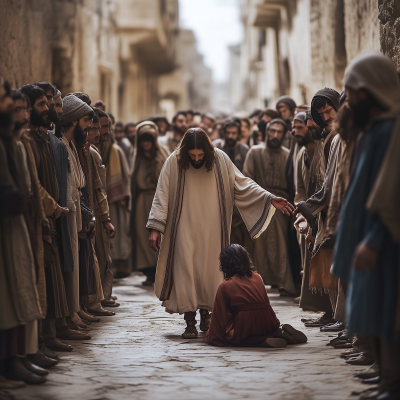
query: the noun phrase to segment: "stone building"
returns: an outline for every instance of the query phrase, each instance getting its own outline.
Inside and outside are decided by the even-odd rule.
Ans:
[[[359,53],[372,50],[381,51],[389,56],[400,66],[400,34],[397,27],[400,17],[400,2],[395,0],[241,0],[241,14],[244,31],[244,39],[239,49],[231,50],[231,82],[231,106],[233,111],[251,110],[268,106],[275,107],[275,101],[280,95],[287,94],[293,97],[296,102],[309,104],[314,93],[325,86],[341,90],[344,71],[348,63]]]
[[[165,82],[177,71],[188,71],[182,66],[180,46],[196,51],[195,42],[185,43],[180,34],[178,0],[0,0],[0,25],[2,29],[0,40],[0,75],[8,79],[13,87],[41,80],[51,81],[65,94],[74,91],[82,91],[88,93],[94,101],[101,99],[105,102],[108,111],[124,121],[137,121],[165,111],[165,99],[174,99],[169,104],[170,114],[180,108],[199,107],[208,101],[208,92],[201,89],[191,90],[190,87],[201,88],[205,80],[211,86],[210,72],[189,74],[185,72],[177,75],[172,88],[165,93]],[[197,53],[196,60],[197,68],[205,70],[201,57]],[[189,33],[183,29],[183,38]]]

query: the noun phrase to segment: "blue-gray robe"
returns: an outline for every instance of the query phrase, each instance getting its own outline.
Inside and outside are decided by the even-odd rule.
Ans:
[[[349,281],[347,301],[347,315],[350,332],[383,338],[392,342],[400,343],[400,334],[394,329],[398,286],[398,266],[399,246],[391,240],[389,232],[377,214],[371,212],[366,209],[366,204],[383,160],[393,129],[394,119],[380,119],[376,118],[370,128],[364,135],[359,145],[358,156],[344,201],[339,224],[334,254],[332,271],[333,275]],[[374,269],[370,271],[358,271],[353,268],[355,250],[360,243],[365,243],[379,252],[378,260]]]
[[[48,133],[55,162],[56,175],[59,189],[59,205],[62,207],[66,207],[67,195],[67,174],[69,166],[68,151],[62,141],[55,136],[49,131]],[[59,241],[60,248],[59,251],[61,267],[64,272],[70,272],[74,271],[74,263],[69,231],[67,217],[61,217],[57,219],[57,230],[60,236]]]

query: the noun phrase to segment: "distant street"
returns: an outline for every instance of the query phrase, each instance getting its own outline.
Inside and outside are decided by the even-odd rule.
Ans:
[[[350,399],[351,391],[365,389],[364,385],[349,378],[352,374],[365,369],[365,367],[353,367],[345,364],[343,359],[339,358],[340,351],[325,345],[331,337],[325,333],[320,333],[319,328],[304,328],[299,318],[314,316],[316,314],[303,312],[292,303],[292,298],[280,298],[275,290],[269,291],[272,305],[282,323],[289,323],[307,334],[309,342],[303,345],[290,346],[284,349],[248,348],[219,348],[208,346],[202,342],[202,337],[196,340],[183,340],[180,336],[184,327],[183,316],[171,315],[164,312],[152,289],[141,286],[142,276],[134,275],[117,283],[114,290],[121,304],[114,317],[103,317],[101,323],[92,324],[92,340],[85,342],[70,342],[74,347],[73,353],[60,353],[61,362],[52,370],[46,385],[30,386],[12,392],[17,400],[45,399],[50,400],[78,400],[82,399],[99,400],[157,399],[190,399],[201,400],[234,399],[336,400]]]

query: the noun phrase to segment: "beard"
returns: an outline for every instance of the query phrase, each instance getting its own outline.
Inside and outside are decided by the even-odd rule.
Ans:
[[[196,161],[195,161],[190,158],[190,162],[195,169],[199,169],[204,165],[205,161],[205,156],[202,160]]]
[[[183,128],[181,128],[177,126],[172,127],[174,128],[175,132],[180,133],[178,134],[184,135],[186,131],[186,129],[182,127]]]
[[[311,133],[312,138],[315,140],[321,140],[322,138],[322,128],[318,127],[313,127],[311,130],[309,129]]]
[[[60,118],[55,110],[54,106],[53,108],[50,109],[49,112],[48,116],[49,120],[55,124],[58,124],[60,122],[61,118]]]
[[[236,145],[238,141],[239,140],[231,139],[225,139],[225,141],[226,145],[230,148],[234,148]]]
[[[82,130],[78,123],[74,129],[74,139],[76,143],[82,144],[86,142],[86,132]]]
[[[267,146],[271,149],[277,149],[281,147],[282,141],[274,137],[275,138],[272,138],[268,137],[267,142]]]
[[[304,137],[302,137],[296,136],[297,142],[299,146],[305,146],[313,140],[311,139],[313,139],[311,134],[308,130],[306,134]],[[297,139],[298,138],[300,139]]]
[[[19,131],[27,125],[29,121],[26,119],[24,119],[20,121],[15,121],[14,126],[14,132],[18,132]]]
[[[34,108],[32,108],[31,117],[30,116],[30,121],[32,125],[41,127],[50,128],[52,123],[49,118],[49,112],[47,111],[43,111],[42,113],[38,113]]]
[[[370,119],[370,110],[372,106],[371,101],[368,99],[359,101],[357,105],[351,106],[350,107],[352,115],[351,118],[351,124],[354,130],[360,130],[366,127]]]

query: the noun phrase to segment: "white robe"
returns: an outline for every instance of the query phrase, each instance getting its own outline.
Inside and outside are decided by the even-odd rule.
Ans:
[[[220,240],[210,241],[210,237],[221,238],[221,215],[219,205],[217,183],[213,172],[207,172],[205,165],[196,170],[191,164],[186,173],[182,207],[176,238],[177,245],[175,251],[174,275],[175,279],[170,298],[163,303],[167,311],[183,313],[200,309],[212,310],[215,296],[218,287],[223,281],[223,276],[219,269],[218,257],[221,250]]]
[[[155,292],[169,312],[182,312],[195,311],[200,308],[212,310],[215,294],[219,285],[223,279],[222,274],[219,270],[219,262],[218,257],[222,249],[229,245],[233,207],[236,205],[252,238],[256,240],[267,227],[275,211],[271,203],[274,196],[263,189],[252,180],[243,176],[226,154],[219,149],[215,149],[217,157],[213,169],[207,173],[205,166],[197,170],[191,166],[185,171],[178,167],[176,150],[166,161],[160,175],[147,225],[148,230],[156,229],[163,234],[158,260],[155,287]]]

